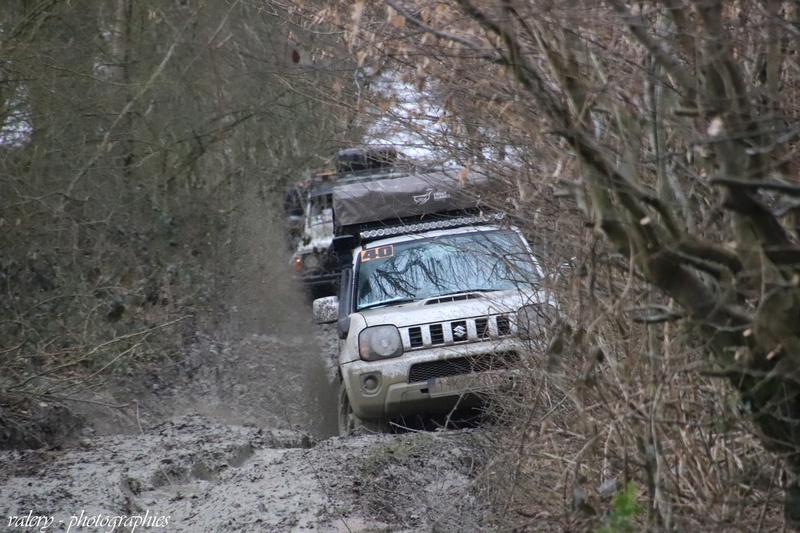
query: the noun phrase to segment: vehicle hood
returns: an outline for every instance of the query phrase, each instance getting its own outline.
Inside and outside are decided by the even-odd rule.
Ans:
[[[468,297],[451,301],[443,301],[451,297],[425,299],[409,303],[359,311],[368,326],[391,324],[400,327],[437,322],[457,320],[463,318],[484,316],[516,312],[523,305],[548,303],[554,305],[552,301],[548,300],[543,291],[529,290],[460,293],[456,298],[467,295]]]

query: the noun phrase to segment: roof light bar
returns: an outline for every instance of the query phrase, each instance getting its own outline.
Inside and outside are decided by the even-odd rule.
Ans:
[[[436,229],[442,229],[475,224],[482,223],[499,221],[505,218],[505,213],[494,213],[485,215],[451,218],[410,224],[404,225],[392,226],[364,231],[360,232],[360,237],[364,239],[393,236],[414,233]]]

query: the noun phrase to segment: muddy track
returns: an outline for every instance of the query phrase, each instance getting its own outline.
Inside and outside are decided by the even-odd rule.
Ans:
[[[169,518],[164,528],[137,529],[185,532],[208,531],[475,531],[480,529],[480,505],[468,494],[473,463],[469,449],[472,437],[469,433],[417,434],[328,439],[315,444],[297,432],[220,424],[199,415],[186,415],[156,426],[144,434],[83,439],[81,448],[60,452],[35,451],[7,453],[0,499],[5,516],[28,514],[53,518],[52,531],[66,531],[73,517],[151,516]],[[108,531],[110,527],[74,527],[71,531]],[[8,528],[12,531],[32,531],[34,528]]]
[[[132,375],[110,398],[107,390],[99,398],[128,406],[120,409],[74,406],[92,421],[80,436],[64,444],[61,450],[2,452],[0,459],[0,531],[173,531],[177,532],[256,531],[374,531],[478,531],[483,529],[485,509],[474,493],[472,478],[477,468],[473,431],[335,437],[335,398],[330,381],[330,363],[336,342],[329,331],[308,324],[305,334],[251,334],[233,342],[201,337],[175,369],[154,375]],[[30,526],[34,517],[41,518],[36,527]]]

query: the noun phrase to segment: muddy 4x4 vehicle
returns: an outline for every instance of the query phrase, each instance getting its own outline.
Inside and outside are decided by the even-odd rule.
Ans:
[[[314,300],[314,318],[321,323],[336,323],[340,341],[338,368],[340,376],[340,433],[349,434],[359,426],[378,431],[385,429],[391,419],[412,415],[444,413],[480,402],[483,393],[506,384],[530,349],[530,341],[541,336],[547,318],[555,308],[540,289],[542,272],[521,232],[504,221],[504,215],[474,211],[475,198],[464,193],[462,174],[443,172],[421,176],[411,175],[390,180],[352,183],[334,188],[333,201],[338,236],[334,244],[344,264],[340,295]]]
[[[335,184],[371,177],[392,176],[398,152],[392,147],[373,147],[371,148],[342,150],[337,155],[334,169],[319,172],[289,190],[285,199],[285,209],[287,217],[287,228],[293,253],[291,263],[296,279],[316,296],[336,294],[341,271],[336,257],[331,248],[334,235],[332,204],[332,192]]]

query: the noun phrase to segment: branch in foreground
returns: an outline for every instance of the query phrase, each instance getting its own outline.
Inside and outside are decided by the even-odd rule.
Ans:
[[[632,318],[633,322],[639,323],[650,324],[669,322],[674,322],[684,318],[683,314],[679,313],[665,305],[651,305],[647,306],[635,306],[627,307],[624,311],[631,313],[643,313],[643,316],[636,316]]]
[[[393,0],[385,0],[386,4],[396,11],[410,23],[417,28],[438,38],[457,43],[479,54],[476,59],[484,59],[494,63],[505,63],[502,58],[498,55],[487,52],[485,48],[474,42],[451,33],[436,29],[416,17],[409,11]]]
[[[77,365],[86,360],[92,355],[107,346],[126,340],[137,337],[143,337],[136,344],[120,353],[110,362],[89,376],[77,380],[84,381],[100,373],[123,355],[129,352],[139,345],[153,332],[177,323],[189,317],[187,315],[174,320],[158,325],[143,331],[131,333],[117,337],[96,346],[91,350],[75,360],[70,361],[46,370],[30,377],[19,383],[7,388],[6,391],[14,391],[23,389],[29,383],[34,380],[46,377],[59,371]]]
[[[800,185],[796,185],[787,183],[770,181],[760,181],[723,177],[714,177],[709,180],[710,184],[717,185],[732,186],[749,190],[770,190],[780,192],[790,196],[796,196],[800,197]]]

